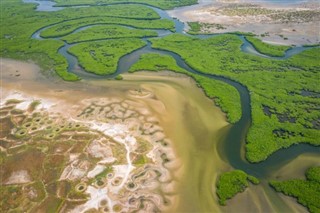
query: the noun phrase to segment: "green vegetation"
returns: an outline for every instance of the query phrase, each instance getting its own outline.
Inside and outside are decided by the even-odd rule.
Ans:
[[[299,54],[295,55],[288,59],[287,64],[288,67],[293,70],[297,70],[296,69],[301,71],[303,70],[311,72],[312,75],[316,75],[313,77],[318,77],[320,64],[319,58],[320,60],[319,51],[320,53],[320,48],[313,48],[304,51]],[[315,87],[315,90],[313,91],[318,91]],[[308,90],[312,90],[311,88]]]
[[[111,74],[115,72],[117,68],[118,62],[121,57],[133,51],[146,45],[146,43],[139,39],[131,38],[126,39],[116,39],[104,41],[92,42],[81,43],[72,47],[67,51],[69,52],[78,58],[80,64],[87,72],[91,72],[100,75]]]
[[[226,200],[229,199],[233,198],[236,194],[244,191],[249,185],[249,181],[254,184],[259,184],[259,180],[255,177],[251,176],[240,170],[233,170],[235,171],[226,172],[221,175],[217,183],[217,194],[219,198],[219,201],[220,205],[226,205]]]
[[[61,6],[82,5],[86,5],[91,4],[89,5],[105,4],[109,4],[130,3],[138,3],[145,4],[153,6],[164,9],[173,9],[174,7],[185,6],[195,4],[197,3],[197,0],[178,0],[174,1],[162,0],[55,0],[56,3],[57,1],[57,6]]]
[[[161,17],[152,9],[142,5],[130,4],[115,4],[117,5],[99,6],[95,7],[75,8],[70,7],[59,11],[51,12],[49,12],[54,14],[54,16],[53,17],[61,15],[67,16],[67,19],[71,19],[91,17],[115,17],[119,18],[138,19],[158,19]]]
[[[154,31],[147,30],[129,29],[126,27],[114,25],[107,25],[105,26],[97,26],[91,27],[88,29],[81,31],[80,32],[68,35],[62,38],[63,41],[64,39],[67,43],[71,43],[87,41],[98,40],[114,38],[125,38],[132,37],[130,38],[137,37],[135,38],[150,37],[154,37],[158,34]]]
[[[302,46],[304,47],[319,47],[320,45],[320,43],[315,43],[317,44],[306,44]]]
[[[123,80],[123,76],[121,75],[117,75],[115,78],[115,80]]]
[[[214,29],[219,30],[227,29],[220,24],[205,23],[199,22],[188,22],[190,29],[188,32],[190,34],[196,35],[197,34],[211,34]]]
[[[242,44],[241,40],[235,35],[221,35],[206,39],[199,39],[177,34],[173,34],[160,39],[150,39],[153,47],[175,52],[181,56],[189,66],[201,72],[224,76],[239,82],[249,90],[251,98],[251,103],[252,124],[247,135],[246,154],[247,159],[251,162],[257,162],[265,160],[269,155],[282,148],[286,148],[298,143],[308,143],[314,145],[320,145],[318,138],[320,137],[319,124],[320,112],[317,110],[320,104],[320,100],[313,96],[303,95],[302,91],[310,91],[314,93],[320,93],[318,85],[318,80],[320,77],[320,48],[309,49],[286,60],[272,60],[241,52],[240,47]]]
[[[320,196],[320,167],[311,167],[306,172],[306,180],[295,179],[291,180],[283,181],[271,181],[270,184],[277,192],[281,192],[288,196],[295,197],[299,203],[308,208],[311,213],[316,213],[320,212],[320,204],[319,200]]]
[[[229,32],[227,33],[233,35],[246,36],[255,36],[255,34],[250,32],[243,32],[239,31],[235,31],[233,32]]]
[[[254,47],[257,51],[263,54],[271,56],[278,57],[284,56],[286,51],[291,48],[290,46],[280,45],[274,45],[263,42],[260,39],[252,37],[253,36],[245,36],[246,40],[250,42]]]
[[[146,20],[132,19],[121,18],[111,17],[87,17],[89,18],[84,18],[73,20],[66,21],[55,25],[41,32],[41,37],[47,38],[65,36],[82,27],[91,25],[104,24],[114,24],[133,27],[139,28],[150,29],[165,29],[169,30],[174,31],[174,24],[172,21],[165,19]]]
[[[95,176],[95,179],[98,180],[103,179],[101,178],[106,178],[108,174],[113,172],[113,167],[107,167],[107,168],[102,171],[102,172]]]
[[[200,34],[201,32],[201,28],[202,26],[200,22],[189,22],[187,23],[190,28],[188,32],[190,34]]]
[[[234,123],[238,121],[241,117],[241,110],[240,97],[238,91],[233,87],[223,82],[214,79],[210,79],[199,75],[188,72],[177,65],[175,60],[171,56],[165,55],[155,54],[149,53],[151,54],[145,54],[140,57],[139,61],[130,68],[129,72],[142,71],[142,70],[153,71],[159,71],[168,70],[180,73],[185,74],[193,78],[197,83],[204,91],[209,98],[213,98],[215,102],[227,115],[229,122]]]
[[[67,71],[68,64],[65,58],[56,52],[64,45],[62,41],[54,40],[35,40],[30,38],[33,33],[39,29],[49,25],[53,25],[57,23],[68,23],[68,20],[81,21],[88,19],[92,21],[99,19],[103,20],[114,19],[107,23],[116,23],[118,21],[125,25],[131,22],[135,25],[142,28],[148,25],[154,28],[159,28],[166,27],[173,29],[174,24],[168,20],[160,20],[158,14],[150,8],[140,5],[117,5],[96,7],[84,8],[67,8],[61,11],[47,12],[34,12],[35,4],[27,4],[23,3],[19,0],[2,0],[0,6],[4,9],[1,11],[0,50],[0,57],[7,57],[22,60],[31,60],[40,65],[42,69],[48,74],[54,71],[63,79],[69,81],[75,81],[80,79],[76,75]]]

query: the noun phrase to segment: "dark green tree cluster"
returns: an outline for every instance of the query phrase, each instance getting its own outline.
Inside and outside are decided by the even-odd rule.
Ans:
[[[249,182],[253,183],[254,184],[259,184],[259,180],[255,177],[251,176],[240,170],[233,170],[235,171],[226,172],[221,175],[217,183],[217,194],[219,198],[219,201],[220,205],[226,205],[226,200],[229,199],[233,198],[236,194],[242,192],[249,186]]]

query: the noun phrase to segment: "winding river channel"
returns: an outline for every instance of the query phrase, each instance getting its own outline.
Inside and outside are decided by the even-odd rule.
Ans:
[[[320,153],[320,147],[316,147],[305,144],[294,145],[287,149],[280,150],[273,154],[266,160],[262,162],[254,164],[247,162],[243,155],[246,135],[251,124],[251,114],[250,97],[249,92],[246,87],[237,82],[224,77],[209,74],[205,74],[191,68],[178,54],[168,51],[160,50],[152,48],[151,44],[147,38],[143,38],[147,45],[129,54],[124,56],[119,60],[117,70],[114,74],[105,76],[98,76],[84,71],[80,66],[76,57],[68,53],[69,48],[78,43],[70,44],[66,43],[58,52],[66,58],[69,64],[68,71],[73,72],[84,79],[93,79],[112,78],[121,73],[127,72],[132,65],[137,62],[142,54],[149,53],[156,53],[173,56],[179,66],[192,73],[222,81],[231,85],[237,89],[241,97],[242,115],[241,119],[228,130],[229,131],[220,146],[219,154],[225,157],[229,164],[236,169],[242,170],[263,180],[269,179],[271,171],[275,171],[302,154],[307,153]],[[246,53],[268,58],[283,60],[288,58],[308,48],[300,46],[293,47],[286,52],[285,56],[281,57],[272,57],[264,55],[256,51],[254,47],[242,36],[238,36],[243,43],[241,50]],[[176,29],[176,33],[180,33],[188,35],[184,32],[185,24],[169,16],[166,11],[151,6],[147,6],[154,10],[164,19],[169,19],[174,21]],[[54,7],[54,3],[47,1],[24,0],[27,2],[39,3],[37,10],[48,11],[54,11],[63,9],[63,7]],[[35,32],[32,36],[33,39],[43,39],[40,35],[42,31],[55,25],[50,25]],[[160,38],[173,33],[168,30],[156,30]],[[77,28],[73,33],[89,28],[94,25]],[[197,35],[196,37],[203,39],[217,35]],[[58,36],[56,40],[62,40]]]

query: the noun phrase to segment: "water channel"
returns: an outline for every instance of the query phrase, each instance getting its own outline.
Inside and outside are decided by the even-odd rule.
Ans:
[[[280,150],[271,155],[267,160],[256,164],[248,163],[242,155],[243,154],[246,135],[251,124],[250,96],[246,87],[237,82],[224,77],[218,76],[211,74],[205,74],[193,69],[177,54],[169,51],[154,49],[146,37],[142,39],[146,42],[146,46],[124,56],[119,60],[117,70],[114,74],[105,76],[98,76],[84,71],[78,64],[77,58],[68,53],[68,49],[75,44],[69,44],[65,42],[65,45],[57,51],[66,58],[69,64],[68,69],[69,72],[73,72],[84,79],[93,79],[112,78],[121,73],[127,72],[132,65],[137,62],[142,54],[149,53],[155,53],[172,56],[176,61],[179,66],[192,73],[193,73],[225,82],[235,87],[240,94],[242,110],[242,116],[240,120],[231,127],[221,146],[220,155],[225,156],[229,164],[236,169],[242,170],[261,179],[266,179],[270,176],[270,172],[280,168],[300,155],[306,153],[320,153],[320,147],[316,147],[306,144],[293,145],[289,148]],[[272,57],[264,55],[256,51],[254,47],[246,40],[244,36],[238,36],[243,43],[241,49],[244,53],[253,54],[262,57],[283,60],[288,58],[308,48],[299,46],[290,48],[283,57]],[[182,33],[191,36],[184,32],[185,24],[182,22],[169,16],[166,11],[148,5],[161,16],[161,18],[173,20],[176,28],[176,33]],[[37,2],[41,5],[36,9],[41,10],[43,7],[45,11],[55,11],[63,8],[54,6],[53,2],[45,1],[24,0],[27,2]],[[40,29],[32,35],[32,38],[37,39],[43,39],[40,35],[42,31],[54,25],[52,25],[41,29]],[[157,30],[159,37],[162,37],[171,34],[172,32],[165,30]],[[195,36],[201,39],[209,38],[218,34],[213,35],[201,35]],[[86,29],[93,25],[77,28],[73,33]],[[58,36],[56,39],[61,40]]]

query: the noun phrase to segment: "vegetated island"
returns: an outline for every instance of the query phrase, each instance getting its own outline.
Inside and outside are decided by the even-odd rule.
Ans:
[[[289,180],[285,181],[270,181],[270,185],[278,192],[280,192],[288,196],[295,197],[299,203],[308,208],[311,213],[315,213],[320,212],[320,204],[319,200],[320,196],[320,167],[310,167],[306,172],[306,180],[296,179]]]
[[[240,170],[235,170],[221,174],[217,183],[217,194],[219,198],[219,203],[222,205],[226,205],[226,201],[227,199],[231,199],[233,197],[238,193],[242,192],[249,186],[249,182],[250,182],[256,185],[259,184],[259,180],[253,176],[249,175],[244,172]]]
[[[163,9],[167,9],[165,10],[172,9],[178,7],[192,5],[197,3],[197,0],[180,0],[176,1],[158,0],[79,0],[55,0],[57,3],[56,7],[57,6],[70,6],[89,5],[93,5],[114,4],[118,4],[125,3],[123,4],[132,3],[139,3],[157,7]]]
[[[146,42],[139,39],[131,38],[127,38],[125,39],[119,39],[103,41],[96,41],[81,43],[72,47],[68,50],[71,54],[77,57],[79,61],[79,63],[86,71],[101,75],[116,73],[115,72],[117,68],[119,59],[123,56],[129,53],[146,45]]]
[[[61,38],[63,40],[70,44],[71,43],[76,43],[88,41],[99,40],[113,39],[122,38],[136,38],[153,37],[157,37],[158,35],[156,31],[138,29],[115,25],[104,25],[100,26],[93,26],[87,29],[81,31],[77,33],[70,34]]]

